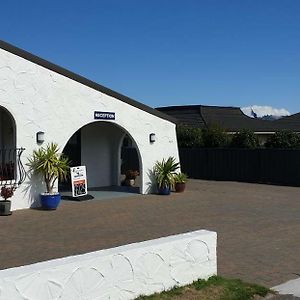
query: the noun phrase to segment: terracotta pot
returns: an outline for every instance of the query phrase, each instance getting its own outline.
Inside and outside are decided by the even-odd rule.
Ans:
[[[125,185],[128,186],[134,186],[135,184],[135,180],[133,179],[125,179]]]
[[[184,192],[186,185],[186,183],[176,183],[175,186],[175,192],[180,193]]]

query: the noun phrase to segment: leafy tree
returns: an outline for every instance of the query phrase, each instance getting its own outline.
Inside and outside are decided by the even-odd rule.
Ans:
[[[230,146],[234,148],[243,148],[254,149],[259,147],[259,142],[258,138],[254,133],[254,132],[248,129],[242,129],[241,131],[234,134],[231,141]]]
[[[278,131],[274,134],[269,137],[264,145],[268,148],[282,148],[291,149],[300,148],[300,135],[292,131],[288,130],[281,130],[283,131]]]
[[[229,140],[229,138],[225,131],[220,127],[215,125],[202,129],[202,133],[203,145],[204,147],[213,148],[220,148],[228,146]]]
[[[177,139],[179,148],[180,147],[187,148],[198,147],[202,147],[203,145],[202,136],[202,132],[200,128],[191,127],[191,126],[182,125],[178,125],[176,129],[177,133]]]

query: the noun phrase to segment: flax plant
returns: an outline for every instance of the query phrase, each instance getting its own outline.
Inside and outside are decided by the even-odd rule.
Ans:
[[[179,162],[176,162],[174,157],[169,157],[166,161],[164,158],[161,162],[157,161],[154,167],[154,174],[156,181],[157,184],[159,188],[171,188],[173,187],[175,183],[175,179],[176,171],[179,167]]]
[[[46,186],[47,194],[53,194],[54,185],[57,180],[66,180],[68,174],[69,166],[69,159],[65,156],[63,154],[59,153],[59,149],[57,143],[51,143],[44,148],[42,147],[36,150],[34,150],[32,156],[28,160],[27,165],[34,174],[43,176],[44,181]]]

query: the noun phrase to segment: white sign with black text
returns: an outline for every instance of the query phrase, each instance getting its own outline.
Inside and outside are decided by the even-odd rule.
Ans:
[[[84,166],[77,166],[75,167],[71,167],[70,170],[71,174],[72,194],[73,197],[77,197],[87,195],[87,184],[86,167]]]

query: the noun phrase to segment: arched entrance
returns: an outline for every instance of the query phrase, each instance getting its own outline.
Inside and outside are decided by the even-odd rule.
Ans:
[[[86,166],[87,174],[88,190],[104,190],[136,192],[140,192],[140,181],[138,176],[136,183],[133,187],[128,187],[122,184],[124,180],[126,171],[134,169],[140,173],[141,171],[140,154],[134,141],[124,129],[113,123],[102,121],[97,121],[84,126],[74,133],[65,146],[63,152],[71,161],[71,166],[77,166],[82,165]],[[60,184],[59,189],[62,191],[70,190],[71,186],[70,182]],[[126,157],[126,163],[124,159]]]

